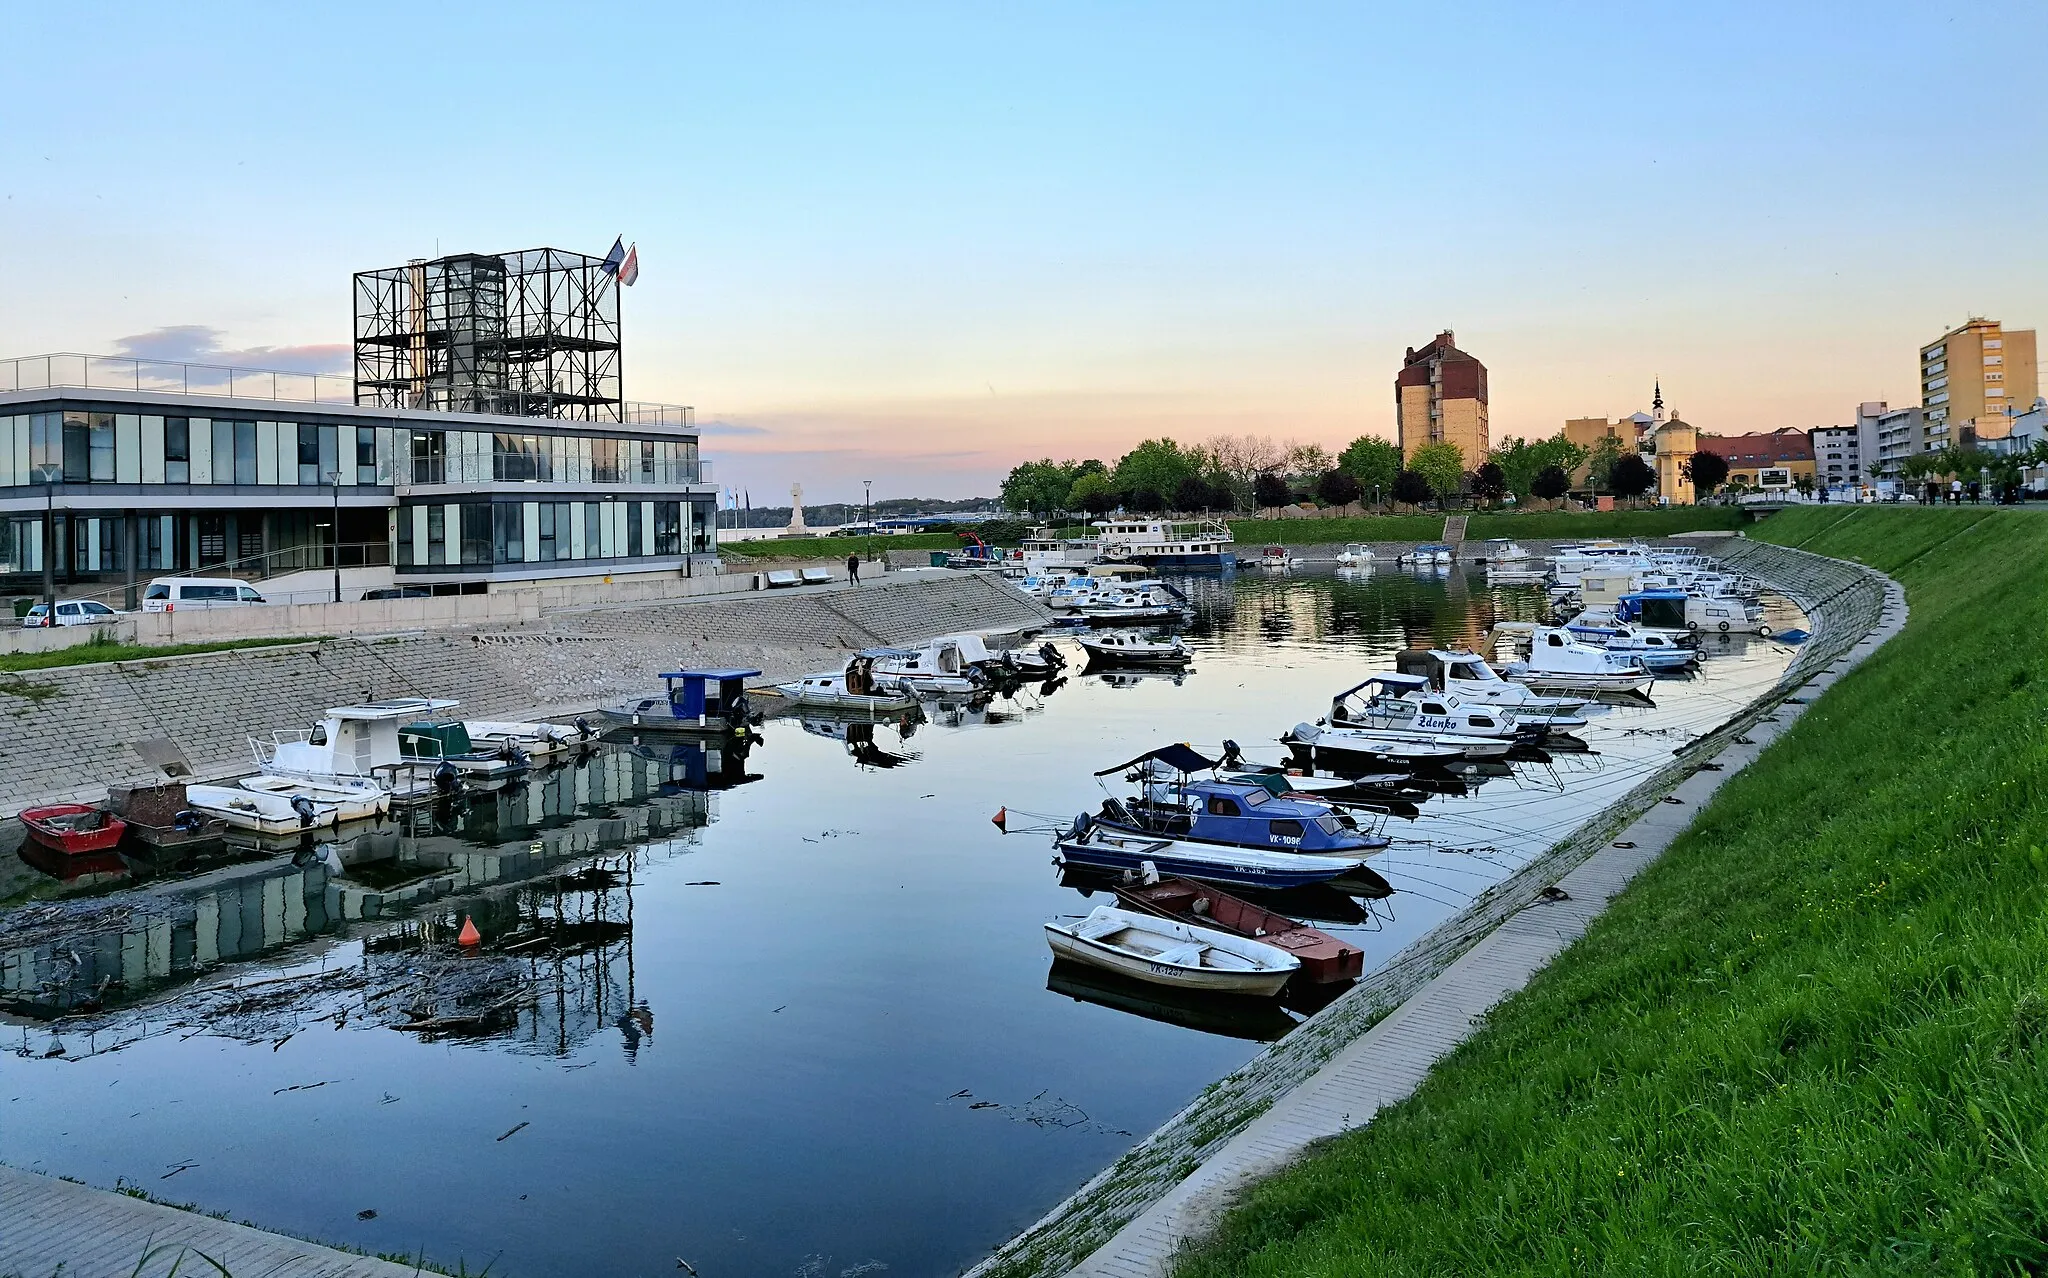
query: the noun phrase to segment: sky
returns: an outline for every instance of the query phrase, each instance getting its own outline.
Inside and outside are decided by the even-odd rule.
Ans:
[[[1860,400],[1917,401],[1916,348],[1972,314],[2027,328],[2048,323],[2048,104],[2030,70],[2048,32],[2048,5],[1162,4],[914,5],[42,5],[11,8],[0,96],[0,355],[113,351],[277,368],[347,369],[351,272],[443,253],[555,246],[602,254],[619,233],[640,246],[642,278],[623,298],[627,397],[694,405],[720,481],[779,504],[796,482],[811,502],[878,496],[982,495],[1019,459],[1116,456],[1144,437],[1253,433],[1332,446],[1393,429],[1392,380],[1404,352],[1445,328],[1489,366],[1493,436],[1553,434],[1565,418],[1644,410],[1654,379],[1685,418],[1716,433],[1847,422]]]

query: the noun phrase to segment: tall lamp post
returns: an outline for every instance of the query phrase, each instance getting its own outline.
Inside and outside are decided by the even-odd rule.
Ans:
[[[36,480],[45,488],[46,498],[45,520],[43,521],[41,550],[46,624],[54,626],[56,609],[55,572],[56,546],[54,516],[54,488],[62,473],[60,466],[45,463],[34,468]]]
[[[868,562],[872,563],[875,557],[874,552],[872,513],[872,480],[864,480],[864,516],[863,521],[866,531],[867,546],[866,555]]]
[[[338,469],[327,474],[332,488],[333,500],[332,509],[333,529],[332,533],[334,602],[338,604],[342,601],[341,570],[341,544],[339,518],[339,492],[341,473]]]

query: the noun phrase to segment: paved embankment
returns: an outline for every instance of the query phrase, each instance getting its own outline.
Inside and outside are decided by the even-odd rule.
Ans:
[[[1188,1107],[972,1272],[975,1278],[1022,1278],[1071,1272],[1125,1278],[1162,1274],[1175,1246],[1208,1221],[1230,1189],[1293,1158],[1310,1142],[1362,1124],[1381,1106],[1402,1098],[1426,1075],[1432,1063],[1471,1032],[1472,1018],[1521,985],[1570,941],[1685,822],[1724,771],[1702,770],[1702,763],[1737,768],[1799,708],[1786,700],[1802,688],[1826,686],[1846,659],[1858,659],[1904,623],[1904,600],[1896,585],[1865,568],[1743,539],[1716,545],[1716,554],[1772,583],[1806,609],[1816,633],[1770,692],[1682,751],[1613,806],[1420,939],[1259,1057],[1204,1091]],[[1550,889],[1562,887],[1570,901],[1549,900]],[[1613,842],[1635,842],[1635,850],[1611,848]]]
[[[891,576],[859,585],[660,602],[562,608],[526,624],[498,629],[446,630],[59,668],[0,679],[0,814],[40,801],[101,797],[107,784],[151,774],[135,743],[164,737],[178,744],[200,777],[227,775],[250,768],[249,736],[311,726],[327,706],[399,695],[459,698],[466,717],[499,718],[578,713],[659,685],[653,675],[680,665],[743,665],[777,679],[836,665],[849,648],[920,640],[953,631],[1005,629],[1045,624],[1047,610],[1004,583],[971,572]]]
[[[270,1278],[417,1278],[418,1267],[358,1255],[189,1211],[0,1165],[0,1273],[23,1278],[90,1278],[219,1273]]]

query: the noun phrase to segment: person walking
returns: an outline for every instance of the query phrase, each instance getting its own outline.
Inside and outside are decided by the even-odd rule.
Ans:
[[[854,584],[858,584],[860,577],[860,559],[858,553],[852,553],[848,555],[846,563],[849,581]]]

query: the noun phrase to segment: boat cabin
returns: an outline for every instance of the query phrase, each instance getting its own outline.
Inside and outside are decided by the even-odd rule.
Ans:
[[[1241,847],[1307,852],[1364,852],[1384,844],[1361,831],[1352,817],[1328,804],[1274,791],[1256,780],[1193,778],[1191,772],[1213,769],[1216,765],[1187,746],[1173,745],[1096,774],[1100,776],[1135,768],[1143,789],[1127,803],[1112,799],[1103,804],[1101,821],[1160,836]]]
[[[1684,630],[1687,625],[1687,597],[1684,591],[1645,591],[1625,595],[1617,602],[1616,615],[1620,620],[1657,628]]]
[[[731,728],[745,723],[748,711],[745,680],[761,675],[760,669],[729,669],[680,670],[661,674],[668,692],[668,701],[673,719],[710,727],[722,723]]]
[[[416,760],[401,744],[401,726],[459,707],[458,700],[425,698],[400,698],[327,709],[321,722],[310,731],[275,731],[269,740],[251,739],[256,763],[265,770],[301,777],[386,777],[410,768]]]

